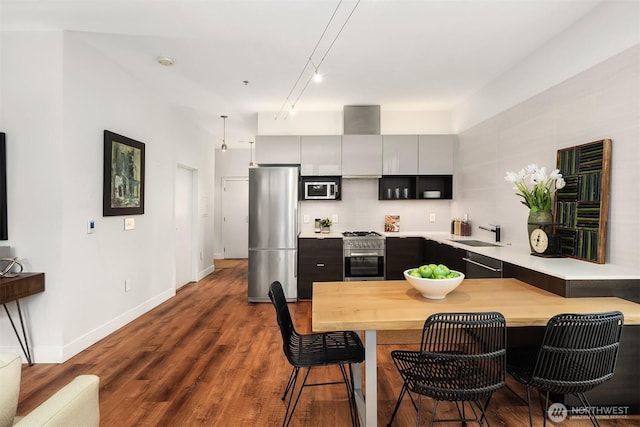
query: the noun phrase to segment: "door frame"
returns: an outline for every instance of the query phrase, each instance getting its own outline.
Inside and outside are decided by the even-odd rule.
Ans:
[[[176,168],[176,176],[174,179],[174,213],[176,200],[175,197],[175,189],[176,187],[178,168],[191,173],[191,205],[190,210],[191,232],[189,237],[191,250],[191,261],[189,278],[190,282],[194,282],[198,280],[198,264],[199,260],[198,241],[198,235],[197,231],[199,227],[198,220],[198,170],[195,168],[181,163],[177,163]],[[175,264],[176,260],[174,258],[174,287],[177,286],[176,281],[177,277],[175,269]],[[175,212],[174,215],[174,228],[176,224]],[[177,243],[174,241],[174,248]]]
[[[220,215],[220,227],[221,237],[222,259],[226,259],[226,255],[225,251],[226,245],[225,246],[224,231],[225,224],[224,217],[225,210],[224,201],[225,199],[224,194],[224,190],[225,186],[228,181],[246,181],[248,186],[249,176],[229,176],[227,177],[221,177],[221,196],[220,200],[221,204]],[[249,214],[247,210],[247,219]],[[248,247],[248,240],[247,245]],[[248,222],[247,225],[248,228]]]

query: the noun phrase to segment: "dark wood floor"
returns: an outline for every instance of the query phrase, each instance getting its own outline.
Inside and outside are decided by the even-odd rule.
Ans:
[[[199,282],[182,287],[175,297],[107,337],[63,364],[37,364],[23,367],[18,414],[28,412],[77,374],[95,373],[101,378],[100,393],[101,426],[279,426],[285,409],[280,397],[291,369],[281,351],[281,340],[271,304],[248,304],[247,299],[247,260],[216,262],[216,272]],[[305,389],[291,426],[349,426],[349,413],[344,388],[339,385]],[[401,385],[398,375],[389,356],[390,351],[400,345],[379,345],[378,350],[379,404],[379,426],[386,425]],[[492,426],[521,426],[526,424],[526,406],[504,388],[495,394],[490,407],[489,419]],[[311,303],[303,302],[289,305],[297,328],[301,332],[309,332]],[[408,402],[404,402],[394,424],[400,426],[415,425],[415,413]],[[640,416],[625,419],[601,420],[601,425],[628,427],[640,425]],[[315,379],[338,378],[338,370],[326,369],[314,372]],[[589,421],[572,419],[564,422],[563,426],[590,426]],[[447,416],[453,408],[444,403],[438,407],[438,416]],[[425,400],[423,405],[428,415],[432,404]],[[536,425],[541,425],[540,415]]]

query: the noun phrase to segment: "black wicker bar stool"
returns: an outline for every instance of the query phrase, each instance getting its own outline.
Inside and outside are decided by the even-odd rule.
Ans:
[[[530,426],[533,426],[530,392],[531,387],[545,393],[544,407],[540,398],[544,425],[546,425],[550,394],[571,394],[577,397],[586,410],[593,425],[600,426],[584,393],[613,378],[624,318],[620,311],[583,314],[558,314],[548,321],[540,348],[530,347],[507,349],[507,372],[526,387]]]
[[[355,331],[343,331],[320,333],[300,334],[295,330],[280,282],[276,281],[270,285],[269,296],[276,310],[277,320],[283,339],[283,349],[286,357],[293,368],[282,397],[283,401],[289,396],[287,407],[283,423],[283,427],[289,426],[304,387],[344,383],[346,388],[350,407],[351,420],[354,427],[358,424],[358,418],[355,402],[353,383],[353,376],[351,364],[364,362],[364,347],[360,338]],[[307,384],[307,380],[312,367],[337,365],[341,370],[343,381]],[[302,383],[294,400],[294,392],[301,368],[307,368]],[[347,375],[345,366],[348,366],[349,374]]]
[[[413,405],[417,412],[416,425],[420,424],[420,418],[422,395],[435,400],[430,423],[459,421],[465,426],[470,420],[481,424],[486,420],[486,409],[494,392],[505,385],[506,337],[506,323],[502,314],[494,312],[485,313],[440,313],[429,316],[424,323],[420,351],[392,351],[391,356],[403,380],[403,385],[392,415],[387,426],[391,425],[405,394],[408,394]],[[439,401],[455,402],[459,419],[435,419]],[[469,406],[470,414],[466,413],[465,406]]]

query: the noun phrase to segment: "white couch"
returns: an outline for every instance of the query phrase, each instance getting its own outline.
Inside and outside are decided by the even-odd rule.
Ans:
[[[81,375],[77,377],[28,414],[20,417],[16,417],[21,375],[22,361],[20,355],[0,353],[0,427],[18,426],[23,427],[37,427],[41,426],[54,427],[86,427],[99,426],[99,402],[98,398],[99,378],[94,375]]]

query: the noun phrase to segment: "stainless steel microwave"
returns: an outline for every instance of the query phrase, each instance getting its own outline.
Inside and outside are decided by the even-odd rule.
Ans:
[[[339,187],[338,182],[332,181],[325,181],[319,182],[305,181],[303,190],[304,200],[334,200],[338,198],[339,191]]]

